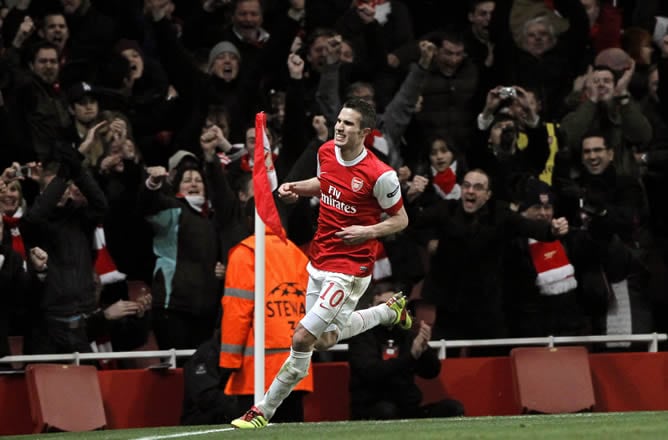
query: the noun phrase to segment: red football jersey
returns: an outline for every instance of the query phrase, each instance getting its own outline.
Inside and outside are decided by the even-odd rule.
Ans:
[[[318,225],[310,250],[311,263],[316,269],[359,276],[371,276],[376,256],[377,240],[372,240],[356,245],[347,245],[333,234],[347,226],[358,225],[366,226],[380,222],[382,213],[395,214],[403,205],[398,177],[392,168],[378,159],[374,154],[365,149],[358,157],[351,161],[343,161],[339,148],[335,146],[333,141],[328,141],[319,148],[318,155],[318,173],[321,192]]]

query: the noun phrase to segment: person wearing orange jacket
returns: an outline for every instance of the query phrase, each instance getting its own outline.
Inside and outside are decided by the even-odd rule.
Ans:
[[[221,336],[220,367],[234,370],[230,376],[225,389],[226,394],[237,395],[240,408],[250,407],[253,403],[254,385],[254,281],[255,234],[244,240],[230,251],[226,270],[225,293],[222,299],[223,316],[221,326]],[[293,332],[305,314],[305,296],[308,279],[306,268],[309,259],[292,241],[284,243],[268,229],[265,244],[266,271],[265,278],[265,383],[267,388],[290,353]],[[275,422],[294,422],[303,421],[302,395],[313,390],[312,370],[297,385],[294,390],[302,392],[291,393],[271,420]]]

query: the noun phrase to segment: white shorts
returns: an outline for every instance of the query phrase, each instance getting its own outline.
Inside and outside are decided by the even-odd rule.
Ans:
[[[339,331],[347,325],[351,315],[356,308],[359,300],[366,291],[371,281],[371,276],[359,277],[340,273],[323,271],[315,268],[309,262],[307,269],[309,276],[306,297],[306,315],[299,323],[318,339],[325,332],[336,330]]]

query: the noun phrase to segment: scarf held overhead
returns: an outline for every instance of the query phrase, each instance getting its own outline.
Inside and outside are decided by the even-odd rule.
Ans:
[[[577,287],[577,282],[574,276],[574,268],[570,263],[567,255],[560,241],[544,242],[529,239],[529,250],[537,274],[536,285],[542,295],[559,295],[569,291]]]

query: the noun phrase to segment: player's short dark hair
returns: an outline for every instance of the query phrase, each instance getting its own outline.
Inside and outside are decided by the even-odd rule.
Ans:
[[[356,111],[360,113],[361,117],[360,122],[360,129],[368,128],[373,129],[376,127],[376,112],[373,106],[368,102],[362,99],[353,97],[348,99],[342,107],[351,109]]]

